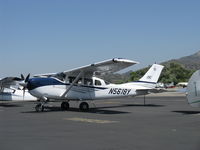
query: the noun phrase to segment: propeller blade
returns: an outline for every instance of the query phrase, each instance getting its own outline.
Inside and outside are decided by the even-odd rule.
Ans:
[[[25,83],[28,82],[30,75],[30,73],[29,73],[25,80]]]
[[[24,80],[25,79],[23,74],[21,74],[21,80]]]
[[[19,83],[22,87],[23,85],[23,90],[22,88],[23,92],[23,101],[25,96],[25,91],[27,87],[28,81],[30,77],[30,72],[25,79],[23,74],[21,74],[21,79],[25,81]]]

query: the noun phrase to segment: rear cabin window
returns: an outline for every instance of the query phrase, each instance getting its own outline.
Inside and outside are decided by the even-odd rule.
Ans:
[[[92,79],[84,79],[84,85],[92,85],[93,83],[92,84]]]
[[[102,85],[100,81],[99,80],[95,80],[95,85]]]
[[[77,84],[91,85],[93,85],[93,83],[92,79],[84,78],[84,82],[81,81],[83,81],[81,77],[76,83]],[[68,77],[69,81],[67,82],[71,83],[77,78],[75,77]]]

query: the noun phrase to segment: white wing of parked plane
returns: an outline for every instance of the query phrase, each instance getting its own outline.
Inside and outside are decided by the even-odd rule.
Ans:
[[[16,77],[5,77],[7,78],[0,79],[0,101],[36,101],[37,99],[37,98],[32,96],[28,91],[23,91],[22,89],[23,87],[19,84],[25,82],[23,81],[24,79]]]
[[[70,70],[65,71],[60,73],[54,73],[42,74],[36,75],[33,77],[50,76],[55,76],[59,75],[72,76],[76,77],[77,76],[81,73],[85,76],[94,76],[92,75],[96,74],[113,73],[119,71],[135,64],[138,64],[138,62],[126,59],[116,58],[112,59],[111,59],[104,61],[92,64],[77,68]]]
[[[17,77],[7,77],[0,80],[0,87],[1,91],[5,88],[11,88],[9,89],[17,88],[21,85],[19,85],[19,81],[22,81],[23,80]]]

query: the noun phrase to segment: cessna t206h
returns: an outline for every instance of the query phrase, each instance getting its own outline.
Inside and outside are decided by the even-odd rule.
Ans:
[[[119,71],[132,65],[137,64],[137,62],[125,59],[114,58],[116,59],[112,59],[77,68],[70,70],[58,73],[52,73],[36,75],[33,78],[27,79],[24,85],[32,95],[40,99],[40,103],[35,106],[36,111],[43,111],[45,103],[51,100],[62,100],[61,106],[61,110],[65,110],[69,109],[69,101],[79,101],[80,105],[79,106],[80,110],[85,111],[89,109],[89,105],[87,101],[92,100],[96,100],[114,98],[126,97],[131,96],[144,95],[148,94],[150,90],[154,89],[163,68],[163,66],[157,64],[153,64],[151,68],[147,72],[139,81],[121,84],[112,84],[105,81],[101,79],[94,76],[98,74],[113,73]]]

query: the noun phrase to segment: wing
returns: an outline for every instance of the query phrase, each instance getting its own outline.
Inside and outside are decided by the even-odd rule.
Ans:
[[[23,80],[17,77],[7,77],[2,79],[0,81],[0,87],[1,91],[5,88],[12,88],[10,87],[14,88],[18,88],[19,87],[19,83],[18,85],[19,81]]]
[[[92,64],[77,68],[58,73],[54,73],[42,74],[36,75],[33,77],[46,76],[75,76],[75,77],[79,75],[81,71],[84,75],[85,76],[93,76],[94,74],[98,74],[113,73],[121,70],[138,63],[138,62],[126,59],[117,58],[113,58],[115,59],[112,59],[96,63]]]

